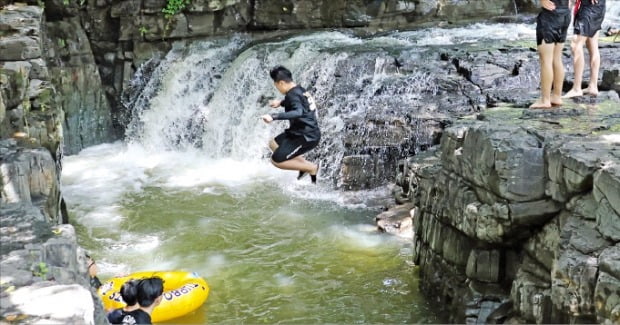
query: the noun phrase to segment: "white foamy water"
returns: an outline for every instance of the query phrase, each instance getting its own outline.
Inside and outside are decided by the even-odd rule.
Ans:
[[[606,10],[605,19],[603,23],[603,31],[605,31],[608,27],[612,27],[616,29],[620,29],[620,0],[606,0]]]
[[[467,43],[476,43],[482,41],[490,41],[497,40],[508,41],[525,40],[530,39],[535,40],[535,24],[492,24],[478,23],[469,26],[453,28],[434,28],[417,31],[393,33],[389,36],[395,39],[408,42],[413,46],[466,44]]]

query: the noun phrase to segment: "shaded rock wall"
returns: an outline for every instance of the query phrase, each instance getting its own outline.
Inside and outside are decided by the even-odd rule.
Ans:
[[[111,105],[106,97],[99,73],[88,38],[81,25],[79,16],[59,21],[45,23],[46,37],[44,41],[45,56],[52,82],[55,85],[64,114],[63,129],[65,154],[74,154],[87,147],[113,140],[116,136],[112,123]]]
[[[619,101],[616,94],[607,107],[603,105],[592,113],[576,108],[551,113],[514,109],[493,109],[477,116],[478,121],[463,121],[446,130],[437,149],[404,162],[401,180],[404,195],[416,206],[413,210],[415,251],[414,262],[420,266],[422,290],[450,312],[450,322],[485,323],[505,322],[510,318],[529,323],[595,322],[611,324],[620,322],[620,266],[617,262],[620,245],[620,133],[609,132],[596,136],[597,124],[606,120],[608,130],[616,130],[620,125],[620,119],[611,107],[617,107]],[[570,129],[552,127],[570,123]]]
[[[46,22],[43,9],[37,6],[10,5],[0,10],[0,29],[2,33],[0,40],[0,75],[2,79],[0,109],[1,138],[15,137],[21,139],[20,144],[29,147],[44,146],[57,158],[63,153],[75,153],[88,146],[112,140],[113,136],[110,107],[102,89],[101,79],[86,35],[81,27],[80,18],[72,18],[65,21]]]
[[[54,156],[59,156],[62,150],[62,141],[63,137],[62,126],[64,114],[43,55],[45,51],[42,45],[44,21],[43,10],[36,6],[10,6],[0,11],[0,82],[0,139],[14,137],[20,139],[21,144],[28,147],[46,147]]]
[[[66,212],[61,211],[61,205],[59,170],[55,161],[47,149],[26,149],[18,146],[14,139],[0,141],[0,246],[0,318],[4,321],[19,321],[23,323],[60,323],[99,324],[106,323],[105,314],[96,295],[91,290],[85,267],[86,263],[83,250],[78,246],[74,229],[71,225],[67,225]]]

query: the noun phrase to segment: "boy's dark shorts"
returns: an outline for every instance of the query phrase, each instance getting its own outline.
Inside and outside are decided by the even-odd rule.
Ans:
[[[561,43],[565,43],[567,36],[567,31],[571,21],[571,14],[569,8],[561,8],[553,11],[543,9],[537,17],[536,33],[537,45],[542,45],[543,39],[546,44]]]
[[[307,142],[303,136],[290,135],[285,132],[273,138],[278,145],[278,147],[272,155],[272,160],[277,163],[289,160],[295,157],[303,154],[311,150],[317,146],[320,140]]]
[[[606,8],[605,4],[605,0],[599,0],[598,3],[593,4],[588,1],[583,1],[577,13],[573,24],[574,26],[574,33],[578,35],[589,37],[593,37],[599,29],[600,31],[605,15]]]

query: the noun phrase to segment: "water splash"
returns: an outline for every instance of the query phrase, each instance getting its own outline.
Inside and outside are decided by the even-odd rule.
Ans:
[[[604,32],[609,26],[616,29],[620,29],[620,0],[606,0],[606,12],[604,21],[602,27]]]
[[[127,129],[126,135],[129,142],[138,143],[148,149],[153,150],[183,149],[202,146],[201,139],[198,135],[202,134],[204,122],[206,118],[203,107],[209,103],[214,91],[221,80],[223,74],[239,49],[248,41],[242,37],[233,37],[232,39],[206,42],[196,42],[186,47],[182,44],[177,44],[159,65],[137,99],[130,102],[130,109],[133,113],[133,118]]]

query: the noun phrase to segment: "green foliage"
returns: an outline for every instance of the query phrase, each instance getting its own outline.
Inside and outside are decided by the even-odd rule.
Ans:
[[[189,4],[191,0],[167,0],[166,8],[165,6],[162,10],[164,14],[165,18],[169,20],[175,15],[181,11]]]
[[[139,30],[140,36],[144,38],[144,37],[148,32],[148,28],[147,28],[144,26],[140,26]]]
[[[41,278],[45,279],[47,274],[49,271],[49,270],[45,262],[39,262],[39,264],[34,267],[33,274],[35,276],[41,277]]]
[[[62,2],[64,6],[68,6],[70,5],[72,0],[62,0]],[[81,7],[85,4],[87,0],[76,0],[76,1]],[[36,0],[39,1],[45,1],[43,0]]]
[[[60,38],[58,40],[58,45],[60,48],[64,48],[66,45],[66,43],[64,39]]]
[[[37,5],[43,9],[45,9],[45,4],[44,0],[37,0]]]

